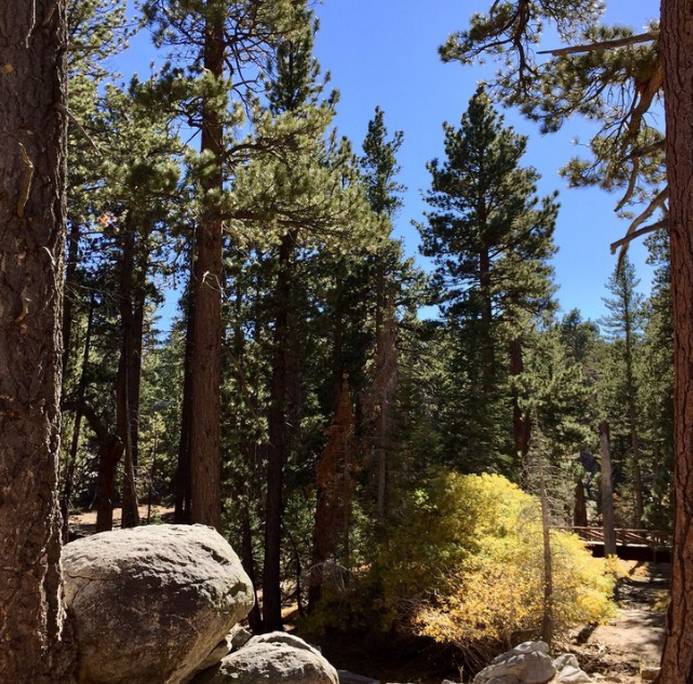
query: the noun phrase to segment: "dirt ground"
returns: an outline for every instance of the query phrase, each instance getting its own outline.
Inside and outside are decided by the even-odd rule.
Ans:
[[[668,576],[669,570],[668,565],[632,564],[629,574],[619,586],[619,608],[617,616],[607,624],[597,627],[582,644],[573,644],[570,649],[578,655],[581,667],[597,681],[613,684],[634,684],[641,681],[640,670],[642,665],[658,665],[664,638],[665,614],[669,580]]]

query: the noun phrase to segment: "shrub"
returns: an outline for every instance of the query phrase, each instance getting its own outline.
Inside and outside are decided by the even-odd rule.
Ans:
[[[415,633],[465,649],[482,642],[509,643],[517,633],[537,633],[541,624],[543,605],[543,566],[540,510],[538,501],[503,477],[496,475],[463,475],[444,471],[436,475],[425,489],[415,491],[402,506],[406,512],[387,543],[382,548],[373,570],[379,581],[387,614]],[[557,635],[574,625],[603,621],[611,615],[614,579],[603,560],[593,558],[581,540],[572,534],[554,530],[551,535],[554,571],[554,616]]]

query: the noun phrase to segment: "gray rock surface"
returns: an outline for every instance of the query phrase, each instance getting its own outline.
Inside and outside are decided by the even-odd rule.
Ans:
[[[279,632],[275,632],[254,637],[244,646],[223,659],[218,667],[203,672],[194,679],[195,684],[339,684],[338,674],[318,650],[297,637]]]
[[[496,657],[490,665],[477,674],[474,680],[474,684],[544,684],[552,679],[556,675],[556,670],[548,653],[548,645],[540,640],[535,642],[523,642],[511,650]]]
[[[556,670],[560,672],[563,668],[569,665],[576,668],[579,668],[579,663],[575,654],[565,653],[558,656],[553,660],[553,664]]]
[[[67,607],[73,612],[79,659],[79,680],[91,684],[176,684],[192,673],[236,623],[247,615],[253,604],[251,583],[230,545],[213,529],[199,525],[152,525],[132,529],[101,533],[72,542],[64,547],[62,559]]]
[[[577,666],[569,664],[562,668],[557,677],[556,681],[562,684],[580,684],[592,682],[592,679],[583,671]]]

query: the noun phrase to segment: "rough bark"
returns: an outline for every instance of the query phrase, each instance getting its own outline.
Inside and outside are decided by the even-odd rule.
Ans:
[[[29,2],[5,2],[0,5],[0,608],[0,681],[21,684],[66,681],[58,662],[63,611],[60,600],[60,516],[57,494],[57,468],[60,432],[59,405],[62,363],[61,320],[62,310],[65,203],[66,101],[65,41],[66,37],[65,3],[48,0]]]
[[[287,453],[286,408],[289,337],[288,332],[291,278],[291,258],[294,235],[288,232],[282,239],[279,251],[279,261],[275,297],[275,315],[274,346],[270,394],[268,459],[267,470],[267,491],[265,517],[265,542],[263,576],[263,628],[268,631],[281,628],[281,575],[280,571],[283,471]]]
[[[337,560],[340,543],[347,538],[351,512],[353,489],[354,456],[356,448],[354,429],[354,417],[348,380],[345,376],[341,384],[335,415],[329,431],[327,443],[316,468],[317,500],[314,528],[312,559],[309,578],[308,597],[308,609],[313,610],[321,598],[324,579],[324,569],[326,561]]]
[[[189,370],[190,408],[189,438],[191,522],[213,526],[219,530],[221,523],[220,447],[221,381],[221,340],[222,332],[221,309],[223,276],[222,259],[222,221],[212,196],[222,190],[223,124],[216,103],[210,100],[204,103],[202,117],[201,150],[212,154],[214,159],[210,169],[201,182],[205,197],[203,214],[197,229],[193,270],[194,320]],[[223,79],[225,43],[223,17],[216,16],[207,21],[203,59],[205,69],[216,79]]]
[[[616,546],[615,523],[613,499],[612,470],[610,454],[610,445],[609,426],[607,422],[602,422],[599,426],[600,449],[601,463],[601,508],[603,524],[604,548],[605,556],[616,555],[617,551]]]
[[[190,428],[192,420],[191,411],[191,402],[192,354],[194,334],[194,278],[191,278],[188,284],[186,319],[185,353],[184,360],[184,380],[178,458],[175,480],[175,523],[189,524],[191,520],[190,456]],[[190,251],[194,251],[194,238]],[[193,269],[193,261],[191,257],[191,274]]]
[[[661,41],[665,72],[666,152],[669,187],[669,212],[674,330],[675,415],[674,530],[672,561],[672,595],[660,683],[693,682],[693,539],[693,136],[693,2],[689,0],[662,0]]]
[[[123,448],[124,461],[123,466],[122,527],[132,527],[139,524],[135,474],[135,446],[137,439],[137,401],[139,393],[140,358],[138,353],[141,348],[142,326],[142,317],[137,315],[133,300],[133,284],[135,268],[135,252],[137,248],[136,231],[129,217],[121,234],[120,277],[120,287],[119,296],[121,348],[116,387],[116,429]]]
[[[586,527],[588,523],[585,490],[585,486],[583,480],[579,479],[576,484],[574,499],[574,504],[573,525],[580,527]]]

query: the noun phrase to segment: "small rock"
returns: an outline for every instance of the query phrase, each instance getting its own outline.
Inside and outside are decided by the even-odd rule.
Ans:
[[[556,670],[560,672],[565,667],[569,665],[576,668],[579,668],[579,663],[575,654],[565,653],[558,656],[553,660],[553,664]]]
[[[231,648],[228,651],[237,650],[244,646],[252,637],[252,633],[241,625],[236,625],[226,637],[226,639],[230,644]]]
[[[658,677],[660,673],[661,668],[658,666],[641,666],[640,672],[640,676],[642,681],[655,681]]]
[[[578,667],[571,665],[566,665],[560,672],[556,680],[562,684],[579,684],[592,682],[592,679],[583,671]]]
[[[260,684],[264,683],[289,684],[339,684],[337,672],[323,656],[316,649],[297,637],[280,632],[274,632],[253,637],[246,645],[224,658],[217,667],[203,672],[194,679],[195,684]]]
[[[548,645],[541,641],[521,643],[511,650],[496,657],[490,665],[477,674],[474,680],[474,684],[544,684],[552,679],[556,675],[556,670],[548,653]]]

